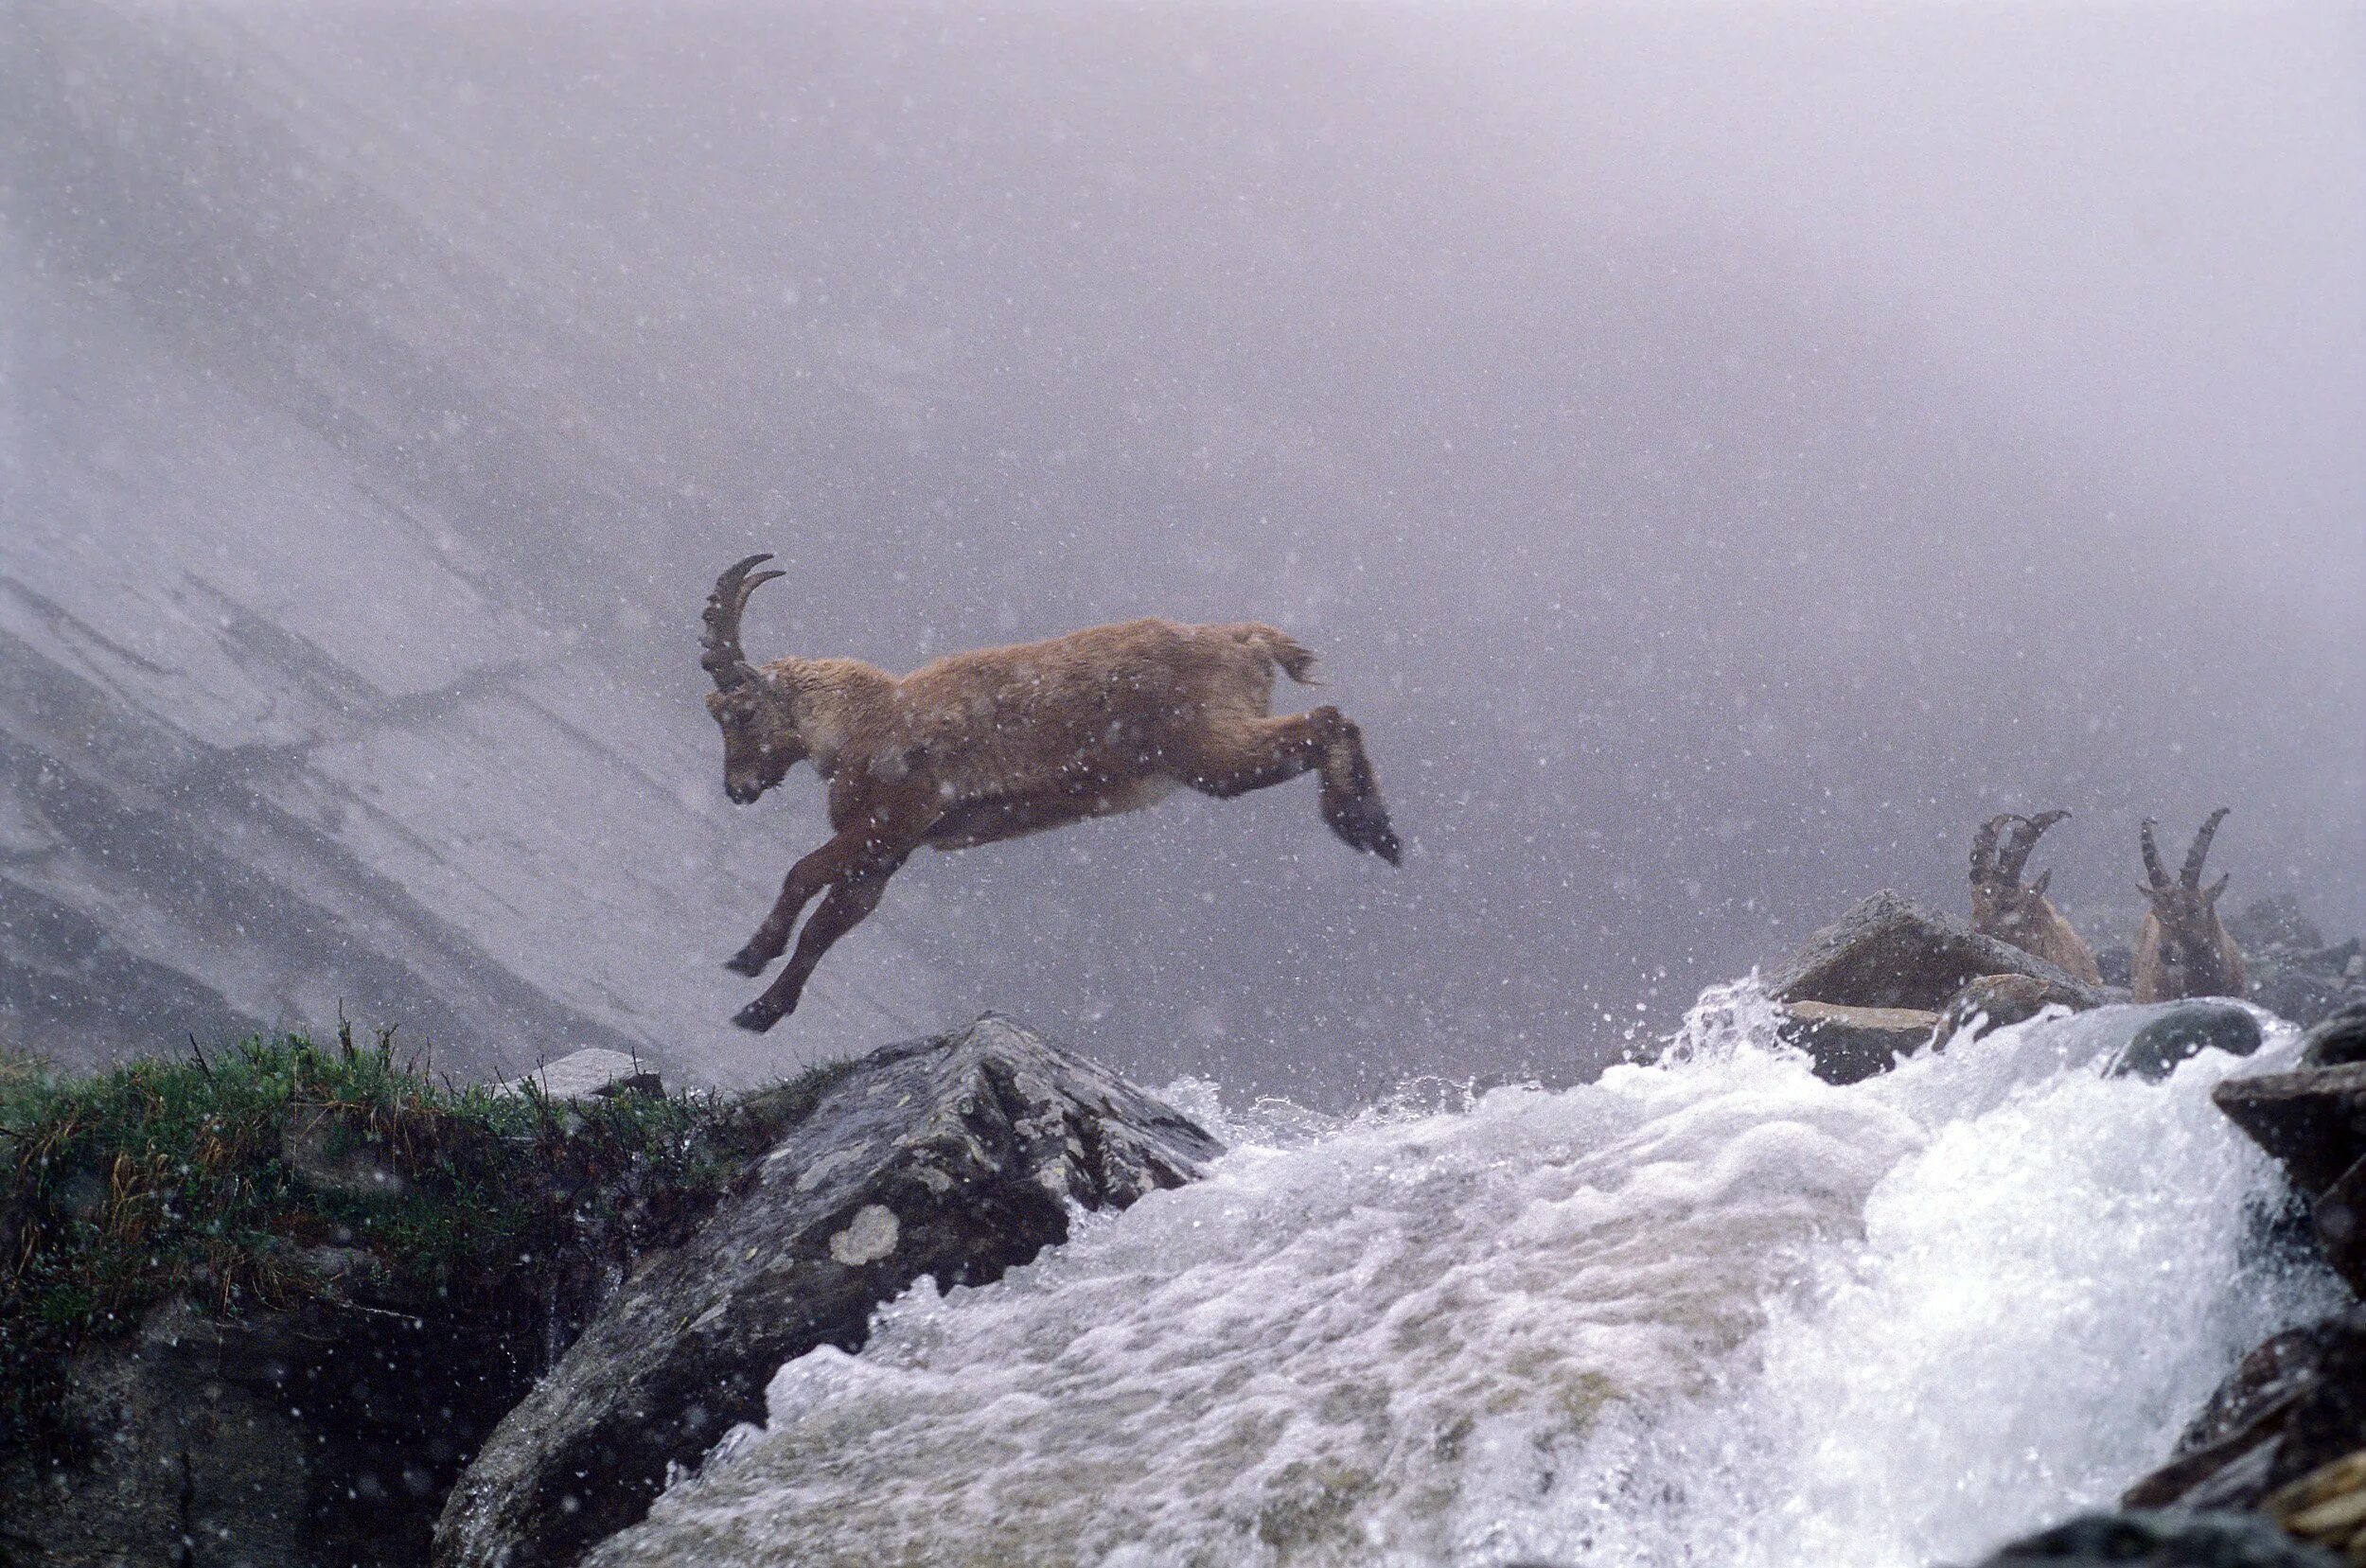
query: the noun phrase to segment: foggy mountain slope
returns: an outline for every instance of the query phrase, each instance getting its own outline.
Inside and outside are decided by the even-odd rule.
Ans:
[[[268,1024],[397,1021],[456,1070],[513,1070],[584,1043],[636,1049],[676,1067],[754,1043],[723,1034],[734,985],[712,962],[743,937],[780,866],[733,866],[713,849],[711,733],[684,678],[662,696],[619,682],[537,616],[530,594],[505,608],[483,589],[504,572],[375,455],[369,439],[341,443],[321,429],[375,423],[384,411],[324,373],[289,375],[307,341],[261,339],[241,366],[174,307],[53,265],[82,235],[37,205],[30,216],[51,253],[12,237],[5,557],[0,555],[0,626],[9,678],[0,715],[9,785],[5,976],[9,1035],[78,1061]],[[819,990],[813,1027],[859,1041],[900,1020],[865,1000],[847,1014],[833,998],[911,995],[910,978],[868,979],[858,953]],[[499,380],[450,337],[395,346]],[[795,1065],[775,1048],[741,1050],[752,1074]],[[167,171],[117,164],[106,171],[129,191]],[[169,219],[126,198],[115,216]]]
[[[254,411],[204,440],[252,484],[214,486],[238,534],[138,522],[149,494],[93,455],[40,455],[81,499],[24,519],[221,572],[291,573],[344,611],[232,597],[364,674],[295,725],[255,725],[282,801],[509,970],[570,1006],[729,1075],[992,1004],[1023,1013],[1143,1073],[1190,1069],[1328,1098],[1409,1071],[1565,1071],[1877,885],[1957,903],[1969,822],[2037,798],[2075,808],[2054,887],[2100,941],[2123,936],[2135,818],[2238,807],[2222,844],[2245,894],[2293,888],[2339,929],[2366,920],[2366,758],[2357,646],[2303,608],[2359,570],[2354,516],[2301,510],[2251,526],[2287,497],[2211,491],[2154,451],[2036,427],[2018,390],[1949,356],[1944,297],[1663,177],[1654,146],[1697,143],[1688,104],[1724,85],[1616,23],[1271,9],[682,9],[104,5],[47,9],[10,107],[36,150],[9,202],[73,334]],[[1299,785],[914,864],[818,978],[818,1005],[758,1043],[715,1028],[745,990],[715,971],[820,821],[809,778],[746,812],[722,806],[689,638],[715,568],[758,548],[792,570],[750,608],[750,652],[846,653],[907,670],[932,654],[1141,613],[1279,622],[1320,651],[1333,699],[1363,722],[1414,860],[1394,877],[1332,843]],[[2131,144],[2066,144],[2057,162],[2107,185],[2122,160],[2173,225],[2238,230],[2231,195],[2145,167]],[[2103,353],[2091,372],[2127,425],[2175,395],[2184,429],[2209,426],[2208,398]],[[66,353],[22,395],[62,412],[115,372]],[[61,545],[31,585],[134,647],[124,614],[76,599]],[[262,714],[312,678],[255,659],[242,703]],[[2025,212],[1964,212],[1999,247],[2030,244]],[[1816,79],[1769,108],[1811,139]],[[1961,101],[1996,63],[1977,48],[1949,56]],[[383,562],[367,608],[337,559]],[[2322,495],[2350,495],[2330,455],[2309,471]],[[2134,49],[2125,97],[2161,62]],[[1623,83],[1598,110],[1586,72]]]

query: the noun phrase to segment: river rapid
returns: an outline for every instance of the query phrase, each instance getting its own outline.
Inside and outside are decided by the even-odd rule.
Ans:
[[[1748,983],[1707,993],[1664,1056],[1562,1091],[1514,1087],[1331,1121],[1270,1103],[1230,1113],[1206,1084],[1170,1090],[1231,1144],[1204,1181],[1078,1224],[1072,1242],[990,1286],[941,1295],[927,1281],[883,1312],[861,1355],[821,1349],[785,1365],[769,1387],[769,1422],[741,1429],[593,1560],[608,1565],[1208,1568],[1562,1564],[1606,1568],[1908,1568],[1973,1559],[2006,1537],[2111,1496],[2160,1459],[2214,1383],[2263,1335],[2331,1306],[2330,1277],[2261,1242],[2282,1187],[2272,1167],[2209,1102],[2216,1081],[2291,1057],[2297,1042],[2279,1025],[2251,1062],[2206,1051],[2157,1084],[2104,1071],[2134,1026],[2128,1008],[2019,1025],[1838,1088],[1774,1040],[1773,1009]]]

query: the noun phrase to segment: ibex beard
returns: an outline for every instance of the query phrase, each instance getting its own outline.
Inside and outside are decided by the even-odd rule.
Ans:
[[[1182,786],[1225,799],[1316,772],[1322,819],[1342,841],[1397,865],[1402,854],[1357,726],[1332,705],[1277,717],[1270,711],[1276,671],[1311,684],[1314,657],[1281,630],[1253,623],[1198,626],[1152,618],[1093,627],[1048,641],[946,656],[899,678],[858,660],[786,658],[757,667],[741,651],[740,622],[750,592],[782,572],[753,572],[769,555],[754,555],[723,572],[706,607],[703,665],[716,684],[705,701],[724,733],[726,794],[737,804],[752,803],[805,761],[826,781],[831,839],[795,864],[768,915],[727,968],[755,977],[782,955],[806,904],[821,898],[780,977],[733,1022],[761,1032],[793,1011],[821,958],[876,907],[888,881],[918,847],[966,848],[1146,807]]]

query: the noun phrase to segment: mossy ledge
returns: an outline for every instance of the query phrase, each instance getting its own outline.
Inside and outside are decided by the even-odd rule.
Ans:
[[[555,1101],[535,1091],[450,1084],[400,1057],[391,1037],[362,1044],[343,1026],[326,1045],[295,1033],[126,1065],[94,1078],[60,1080],[21,1058],[0,1057],[0,1469],[73,1465],[95,1438],[74,1410],[75,1368],[167,1317],[325,1346],[321,1365],[302,1369],[318,1400],[352,1384],[363,1360],[414,1384],[422,1374],[468,1385],[415,1400],[419,1420],[443,1423],[451,1452],[434,1469],[461,1464],[494,1419],[568,1344],[642,1254],[680,1243],[762,1152],[805,1117],[848,1063],[734,1100],[694,1093]]]

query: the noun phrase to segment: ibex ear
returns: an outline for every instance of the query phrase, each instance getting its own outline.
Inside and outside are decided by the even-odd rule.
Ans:
[[[2049,867],[2031,886],[2031,890],[2036,896],[2043,898],[2050,883],[2051,868]]]
[[[2222,875],[2204,894],[2204,902],[2206,906],[2214,906],[2225,890],[2231,880],[2231,872]]]

